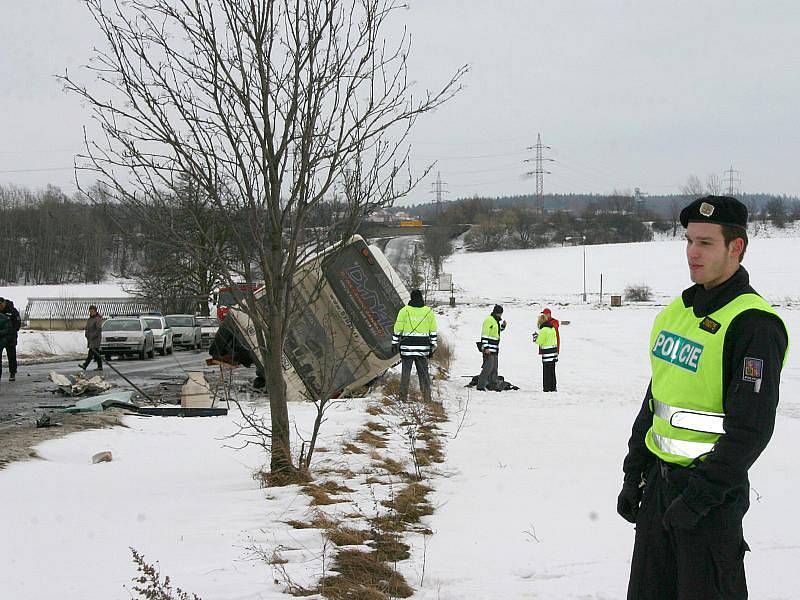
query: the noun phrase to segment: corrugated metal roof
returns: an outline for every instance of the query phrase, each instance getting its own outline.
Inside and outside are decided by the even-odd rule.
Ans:
[[[131,297],[111,298],[69,298],[35,297],[29,298],[24,317],[25,320],[38,319],[53,319],[74,320],[87,319],[89,315],[89,305],[95,305],[102,316],[129,316],[153,312],[158,309],[147,302],[140,299]]]

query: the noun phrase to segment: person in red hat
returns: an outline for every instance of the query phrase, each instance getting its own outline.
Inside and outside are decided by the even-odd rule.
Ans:
[[[558,319],[553,318],[551,313],[551,309],[545,307],[542,312],[548,319],[556,334],[557,346],[558,351],[560,352],[560,334],[559,327],[560,323]]]

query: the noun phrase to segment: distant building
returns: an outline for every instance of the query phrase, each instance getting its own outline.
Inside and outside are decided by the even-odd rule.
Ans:
[[[367,216],[366,221],[373,223],[385,223],[387,224],[392,222],[396,219],[393,214],[387,211],[383,210],[378,210]]]
[[[29,299],[23,318],[31,329],[44,330],[79,330],[83,328],[89,315],[88,309],[90,305],[95,305],[101,315],[105,317],[118,316],[131,316],[155,312],[157,308],[146,302],[134,297],[104,298],[57,298],[39,297]]]

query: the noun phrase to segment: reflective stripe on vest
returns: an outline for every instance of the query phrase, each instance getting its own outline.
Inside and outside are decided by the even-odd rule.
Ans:
[[[708,433],[721,434],[725,433],[723,426],[724,413],[718,413],[690,410],[692,409],[673,407],[656,399],[653,399],[653,410],[655,415],[668,422],[673,427],[695,431]]]
[[[671,455],[678,456],[693,460],[712,451],[715,444],[711,443],[697,442],[673,439],[653,433],[652,436],[655,443],[662,451]]]

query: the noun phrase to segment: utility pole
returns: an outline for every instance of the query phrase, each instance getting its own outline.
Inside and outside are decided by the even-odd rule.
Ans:
[[[436,202],[436,207],[437,219],[441,219],[441,205],[443,193],[444,194],[450,193],[444,188],[445,183],[441,179],[441,173],[437,171],[437,177],[436,181],[432,183],[432,188],[431,193],[435,194]]]
[[[543,169],[543,162],[548,161],[552,162],[553,158],[545,158],[543,155],[543,150],[550,150],[551,148],[542,144],[540,132],[537,136],[537,143],[533,146],[526,148],[529,150],[535,150],[535,157],[534,161],[535,165],[534,170],[527,173],[527,175],[536,177],[536,205],[541,214],[544,214],[543,185],[543,175],[552,173]],[[525,162],[531,162],[531,159],[526,159]]]
[[[724,171],[726,177],[723,183],[727,183],[727,194],[732,197],[741,194],[741,179],[738,170],[734,170],[732,165],[729,170]]]

